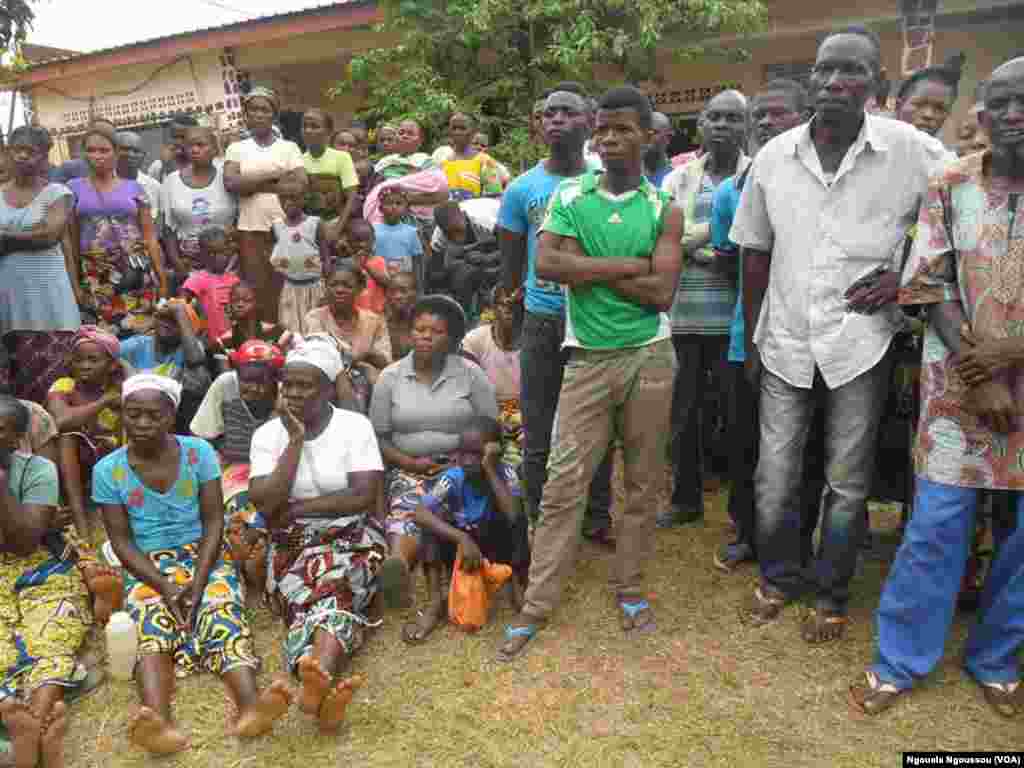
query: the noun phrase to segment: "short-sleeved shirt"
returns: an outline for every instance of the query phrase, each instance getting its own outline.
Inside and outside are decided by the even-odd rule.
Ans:
[[[527,248],[527,270],[525,290],[525,307],[527,311],[538,314],[559,315],[564,311],[565,299],[561,286],[555,282],[539,279],[536,274],[536,256],[539,232],[552,194],[565,177],[549,173],[542,160],[531,170],[515,179],[505,191],[498,216],[497,225],[507,231],[525,236]]]
[[[32,455],[16,451],[11,455],[11,464],[8,470],[8,490],[19,504],[46,506],[57,506],[59,502],[59,479],[56,465],[45,457]]]
[[[359,181],[351,156],[348,152],[327,147],[317,159],[308,151],[301,155],[310,184],[305,209],[310,214],[332,219],[338,213],[342,190],[353,190],[358,187]]]
[[[461,531],[470,532],[478,530],[480,526],[494,515],[496,511],[489,494],[480,492],[465,480],[465,471],[460,467],[454,467],[441,473],[432,487],[430,493],[424,496],[422,502],[430,512]],[[515,470],[503,461],[498,463],[498,476],[502,480],[513,497],[519,497],[521,493],[520,481]]]
[[[489,324],[478,327],[466,335],[462,347],[475,356],[495,388],[497,397],[502,400],[520,398],[521,371],[520,366],[520,350],[502,350],[494,339],[493,326]]]
[[[177,235],[179,247],[183,255],[196,262],[199,253],[198,234],[205,229],[216,228],[227,230],[234,226],[238,210],[237,199],[228,192],[224,185],[222,168],[217,168],[210,184],[201,188],[194,188],[186,184],[178,171],[168,174],[161,186],[161,212],[164,217],[164,225]]]
[[[844,385],[879,364],[903,320],[898,306],[890,305],[871,315],[848,313],[845,293],[853,283],[878,267],[900,269],[903,239],[927,190],[929,176],[946,164],[950,155],[939,141],[905,123],[866,114],[859,134],[831,180],[824,173],[811,135],[813,122],[786,131],[763,146],[751,165],[729,237],[741,247],[772,252],[769,282],[754,336],[764,367],[794,387],[811,389],[817,369],[830,390]]]
[[[205,314],[208,331],[211,338],[218,338],[231,329],[226,316],[226,308],[230,301],[232,287],[241,281],[237,274],[226,272],[218,275],[205,270],[192,271],[181,288],[195,294],[201,304]]]
[[[356,309],[357,319],[353,333],[346,333],[337,322],[329,307],[324,306],[312,310],[305,316],[305,325],[307,334],[320,332],[329,334],[338,342],[341,347],[351,354],[353,343],[359,337],[371,352],[390,360],[392,356],[390,337],[385,317],[366,310]]]
[[[293,142],[282,139],[276,139],[268,146],[262,146],[250,138],[230,145],[225,154],[225,162],[238,163],[243,176],[272,171],[284,174],[304,167],[301,150]],[[241,197],[239,207],[238,229],[242,231],[270,231],[273,220],[285,217],[275,193],[258,193]]]
[[[739,249],[728,237],[739,201],[740,192],[735,185],[742,174],[722,181],[716,190],[713,200],[711,222],[711,245],[717,251],[737,253]],[[736,303],[729,329],[728,361],[733,362],[745,362],[745,330],[742,297],[742,264],[740,264]]]
[[[599,173],[589,172],[581,176],[562,182],[552,198],[542,230],[576,240],[589,258],[652,258],[672,198],[644,179],[638,189],[617,196],[600,188]],[[618,349],[642,346],[670,337],[669,320],[664,313],[622,297],[606,284],[596,283],[578,288],[566,287],[567,302],[565,346],[592,349]]]
[[[899,299],[901,304],[959,303],[974,336],[986,340],[1020,338],[1024,324],[1024,202],[990,175],[991,150],[961,159],[932,178],[926,198],[920,210],[914,242],[904,273]],[[933,482],[960,487],[1024,491],[1024,417],[1018,411],[1011,416],[1009,433],[997,433],[963,406],[970,389],[955,372],[956,358],[945,345],[933,324],[929,324],[924,337],[921,378],[921,411],[914,452],[916,474]],[[1024,366],[1014,364],[993,377],[1007,387],[1014,402],[1024,401]]]
[[[412,225],[404,222],[394,224],[378,223],[373,225],[375,236],[375,253],[386,261],[389,271],[397,271],[410,272],[414,270],[414,264],[422,258],[423,252],[422,243],[419,237],[418,229]]]
[[[168,492],[160,493],[146,486],[129,464],[127,447],[119,449],[98,462],[93,472],[93,501],[98,504],[117,505],[124,506],[128,514],[135,545],[144,552],[180,547],[197,541],[204,535],[200,504],[200,490],[205,483],[220,478],[221,472],[215,451],[206,441],[199,438],[175,435],[179,448],[179,476]]]
[[[289,496],[293,500],[307,500],[344,490],[349,487],[349,474],[355,472],[383,471],[383,463],[374,431],[369,420],[361,414],[332,407],[332,415],[327,427],[314,439],[304,441],[299,462]],[[258,429],[253,437],[250,455],[250,478],[254,479],[272,474],[291,440],[279,417],[275,418]]]
[[[417,380],[411,353],[382,371],[374,388],[369,415],[377,434],[388,435],[398,450],[415,457],[436,455],[454,452],[459,446],[462,432],[471,427],[475,419],[481,416],[497,419],[498,411],[494,388],[479,366],[459,356],[449,355],[441,373],[431,386]]]
[[[120,358],[129,364],[138,372],[150,372],[167,376],[176,380],[180,380],[185,367],[185,358],[183,346],[179,345],[168,354],[158,355],[155,336],[149,335],[138,335],[125,340],[121,345]]]
[[[258,428],[267,422],[269,418],[259,419],[253,415],[240,394],[237,373],[230,370],[217,377],[207,392],[190,424],[192,433],[211,442],[223,438],[220,452],[224,461],[232,463],[248,463],[252,438]]]
[[[440,164],[447,177],[450,199],[456,201],[460,201],[492,195],[501,195],[502,187],[496,162],[487,153],[479,152],[469,158],[460,158],[454,155]]]

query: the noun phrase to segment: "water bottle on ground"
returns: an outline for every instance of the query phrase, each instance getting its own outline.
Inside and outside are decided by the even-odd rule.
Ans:
[[[113,678],[126,681],[132,681],[137,651],[137,637],[135,624],[129,613],[120,610],[112,615],[106,627],[106,641],[110,673]]]

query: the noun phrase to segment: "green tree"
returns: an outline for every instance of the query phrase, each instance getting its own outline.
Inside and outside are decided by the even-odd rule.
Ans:
[[[654,76],[655,52],[667,50],[684,59],[700,55],[743,56],[742,49],[714,50],[702,45],[700,41],[722,35],[752,33],[765,25],[766,13],[762,0],[382,0],[386,20],[378,28],[397,40],[397,45],[370,50],[352,59],[346,79],[337,85],[334,92],[356,92],[365,98],[362,114],[372,121],[410,116],[437,133],[445,116],[455,109],[469,111],[483,118],[485,126],[502,137],[493,154],[514,163],[533,151],[528,142],[527,117],[532,103],[544,88],[559,80],[570,79],[607,86],[616,81],[641,82]]]
[[[9,51],[24,41],[34,19],[34,12],[28,0],[0,0],[0,50]]]

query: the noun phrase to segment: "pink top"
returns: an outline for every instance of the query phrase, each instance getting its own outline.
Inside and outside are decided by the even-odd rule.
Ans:
[[[360,309],[364,309],[379,315],[384,315],[386,297],[384,288],[377,283],[367,271],[367,283],[366,287],[355,300],[355,306]],[[387,272],[387,264],[384,258],[379,256],[375,256],[369,259],[369,264],[381,271]]]
[[[491,325],[482,325],[467,334],[462,346],[477,358],[488,378],[494,386],[499,400],[520,399],[520,350],[503,351],[494,340]]]
[[[199,300],[206,316],[209,338],[216,339],[232,329],[226,317],[225,308],[229,302],[232,287],[240,281],[239,277],[232,273],[214,274],[204,270],[192,271],[181,289],[191,291]]]

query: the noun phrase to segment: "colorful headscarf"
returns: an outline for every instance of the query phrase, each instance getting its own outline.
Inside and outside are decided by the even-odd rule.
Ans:
[[[147,390],[160,392],[170,399],[177,410],[181,400],[182,385],[173,379],[169,377],[151,373],[140,373],[127,378],[122,387],[122,401],[126,401],[130,396],[138,392]]]
[[[287,356],[285,364],[289,365],[299,363],[314,366],[323,372],[333,384],[345,366],[337,346],[327,334],[314,334],[295,344]]]
[[[114,360],[118,359],[120,351],[120,343],[116,337],[95,325],[82,325],[72,339],[72,350],[84,343],[95,343]]]
[[[232,365],[236,369],[244,365],[254,363],[265,363],[275,369],[280,369],[285,364],[285,358],[279,347],[259,339],[250,339],[245,342],[236,350],[230,353],[229,358]]]
[[[250,91],[242,97],[243,106],[247,105],[249,101],[255,98],[263,98],[268,100],[271,104],[275,114],[280,111],[280,103],[277,94],[271,89],[265,86],[253,86]]]

